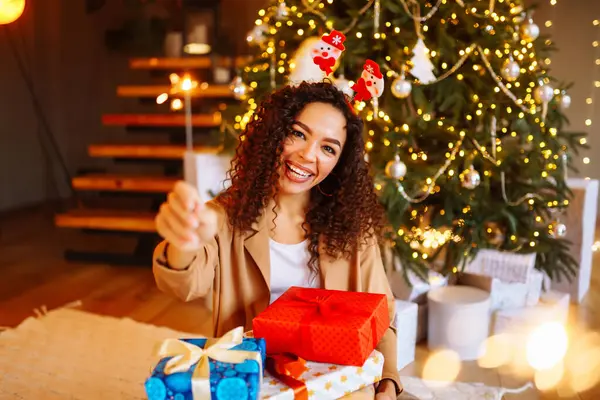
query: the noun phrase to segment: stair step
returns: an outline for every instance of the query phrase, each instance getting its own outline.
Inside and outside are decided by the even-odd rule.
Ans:
[[[117,191],[152,193],[166,193],[170,191],[179,178],[175,177],[155,176],[121,175],[103,174],[88,174],[79,176],[73,178],[73,185],[74,189],[82,191],[92,191],[96,190]]]
[[[129,67],[132,69],[207,69],[213,67],[213,58],[208,56],[193,56],[195,57],[173,58],[133,58],[129,60]],[[231,57],[215,57],[214,62],[217,66],[226,68],[237,67],[241,67],[248,61],[248,57],[237,57],[234,59]]]
[[[185,114],[111,114],[103,115],[102,120],[102,124],[110,126],[149,126],[172,127],[186,127]],[[218,111],[212,114],[198,114],[192,115],[192,126],[197,127],[210,128],[219,127],[222,121],[221,115]]]
[[[117,95],[120,97],[154,98],[164,93],[172,94],[171,90],[171,86],[163,85],[144,85],[142,86],[128,85],[117,86]],[[190,96],[193,98],[233,98],[233,94],[228,85],[209,85],[206,89],[198,88],[190,90]]]
[[[125,158],[158,159],[182,159],[187,148],[184,144],[179,145],[175,144],[93,144],[88,147],[88,152],[91,157]],[[215,154],[220,152],[223,148],[219,147],[194,146],[194,151],[200,153]]]
[[[71,228],[97,230],[116,231],[143,232],[155,232],[155,213],[114,210],[105,210],[87,209],[89,210],[78,209],[55,215],[55,226],[63,228]]]

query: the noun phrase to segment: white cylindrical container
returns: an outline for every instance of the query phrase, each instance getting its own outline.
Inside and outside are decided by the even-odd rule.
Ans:
[[[431,290],[428,294],[428,346],[430,350],[448,349],[456,352],[461,360],[475,360],[485,353],[485,342],[489,334],[490,308],[490,296],[488,292],[470,286],[449,286]]]

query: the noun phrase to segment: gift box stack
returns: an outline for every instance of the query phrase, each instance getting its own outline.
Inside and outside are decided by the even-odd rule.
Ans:
[[[386,295],[292,287],[253,320],[253,332],[244,333],[242,327],[236,328],[220,338],[184,339],[170,339],[161,343],[156,351],[157,362],[145,383],[147,397],[151,400],[246,399],[337,399],[381,380],[384,358],[375,348],[390,325]]]
[[[502,333],[525,335],[543,323],[556,321],[565,324],[567,320],[569,305],[569,294],[551,290],[542,290],[549,287],[549,280],[546,275],[535,269],[536,253],[519,254],[486,249],[482,249],[458,277],[457,284],[472,286],[490,292],[491,318],[490,334],[494,335]]]

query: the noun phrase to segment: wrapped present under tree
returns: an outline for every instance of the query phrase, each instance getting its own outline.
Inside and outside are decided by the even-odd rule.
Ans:
[[[380,381],[382,375],[384,359],[382,354],[374,350],[362,366],[345,366],[325,363],[309,362],[294,356],[282,354],[267,360],[267,370],[262,388],[263,399],[276,400],[296,400],[300,399],[323,400],[331,400],[341,398],[365,387]]]
[[[253,320],[253,333],[255,337],[266,339],[268,354],[289,352],[310,361],[359,366],[363,365],[377,345],[390,325],[386,295],[360,292],[351,292],[308,288],[292,287]]]
[[[266,346],[263,339],[243,338],[243,327],[238,327],[220,338],[176,339],[167,339],[160,344],[156,354],[161,358],[144,384],[148,400],[175,400],[245,399],[250,400],[259,399],[266,356]]]

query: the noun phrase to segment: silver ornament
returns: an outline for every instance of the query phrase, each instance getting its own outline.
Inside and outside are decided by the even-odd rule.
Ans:
[[[407,98],[410,94],[412,90],[412,86],[411,82],[405,79],[404,74],[394,79],[391,86],[391,91],[394,96],[398,98]]]
[[[540,33],[540,30],[538,26],[534,23],[532,18],[529,18],[529,19],[526,23],[522,25],[520,30],[522,39],[523,39],[528,42],[532,42],[538,38]]]
[[[511,58],[507,59],[504,64],[501,71],[502,75],[507,81],[512,82],[518,78],[520,74],[520,67],[518,63],[514,61],[511,56]]]
[[[289,12],[288,7],[287,7],[285,2],[281,2],[277,7],[275,14],[276,19],[279,20],[285,19],[289,14]]]
[[[539,103],[547,103],[551,101],[554,96],[554,90],[550,85],[541,83],[539,86],[537,86],[534,92],[534,99]]]
[[[352,96],[354,92],[351,88],[350,82],[347,80],[343,74],[342,74],[336,79],[335,80],[335,86],[341,91],[345,94],[349,96]]]
[[[406,165],[401,161],[399,155],[395,155],[394,160],[389,161],[386,166],[385,171],[386,175],[390,177],[395,179],[399,179],[405,176],[407,169]]]
[[[229,87],[233,94],[235,99],[240,100],[242,100],[246,95],[248,91],[248,86],[245,84],[240,76],[236,76],[231,83]]]
[[[560,222],[557,222],[552,225],[551,234],[551,236],[555,238],[559,237],[563,237],[566,235],[567,229],[566,225]]]
[[[572,99],[571,99],[570,95],[567,94],[566,91],[562,91],[560,98],[560,105],[562,109],[567,109],[570,107]]]
[[[461,184],[463,188],[469,189],[473,189],[480,185],[481,179],[479,172],[471,165],[470,168],[465,170],[461,175]]]

